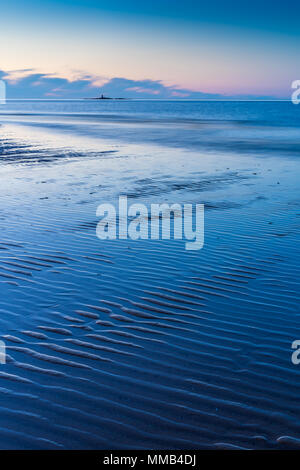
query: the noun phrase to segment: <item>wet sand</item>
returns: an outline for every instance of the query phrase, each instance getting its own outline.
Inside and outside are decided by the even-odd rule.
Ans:
[[[214,153],[202,155],[192,150],[147,145],[116,143],[112,146],[105,141],[69,137],[20,126],[5,125],[1,127],[0,248],[0,332],[7,346],[7,364],[0,366],[1,419],[0,447],[7,449],[83,449],[145,448],[149,449],[300,448],[300,425],[299,414],[300,368],[291,363],[291,342],[300,338],[297,230],[299,226],[299,204],[297,194],[299,164],[295,158],[267,157]],[[96,207],[103,202],[115,202],[119,194],[126,194],[135,202],[205,202],[205,246],[200,252],[186,252],[183,241],[124,240],[100,241],[96,236]]]

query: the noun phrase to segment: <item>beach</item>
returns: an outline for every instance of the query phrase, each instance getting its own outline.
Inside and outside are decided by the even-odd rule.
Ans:
[[[290,102],[224,102],[132,100],[119,102],[29,100],[9,102],[0,108],[0,211],[1,229],[0,250],[0,333],[6,346],[7,360],[0,368],[1,417],[0,437],[1,449],[283,449],[300,447],[299,392],[300,367],[292,363],[292,342],[299,339],[299,191],[300,111]],[[120,195],[126,195],[131,203],[205,204],[205,246],[200,251],[186,251],[184,240],[99,240],[96,235],[98,205],[104,203],[116,204]]]

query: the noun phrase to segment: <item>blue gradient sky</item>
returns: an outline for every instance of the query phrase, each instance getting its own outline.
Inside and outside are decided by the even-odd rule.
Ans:
[[[104,0],[100,1],[86,0],[45,0],[41,2],[33,0],[0,0],[1,11],[0,35],[1,41],[0,68],[16,93],[17,80],[26,77],[28,89],[23,88],[24,97],[32,97],[37,76],[68,80],[75,94],[76,82],[80,82],[77,91],[82,90],[82,79],[89,89],[98,88],[116,78],[124,78],[130,80],[137,96],[145,96],[145,87],[138,84],[145,80],[160,84],[170,95],[179,96],[181,88],[183,96],[189,93],[222,94],[226,96],[244,95],[289,97],[291,82],[300,77],[299,51],[300,43],[300,30],[299,25],[300,3],[294,0],[251,0],[168,1]],[[42,92],[62,97],[63,91],[55,91],[58,87],[49,82],[54,88]],[[161,92],[156,88],[148,93],[162,98]],[[126,95],[126,87],[121,94]]]

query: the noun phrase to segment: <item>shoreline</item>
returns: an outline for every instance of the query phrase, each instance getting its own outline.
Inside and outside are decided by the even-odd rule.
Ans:
[[[297,399],[300,370],[291,363],[291,343],[300,333],[297,323],[297,267],[299,256],[296,240],[299,208],[296,201],[297,159],[230,155],[194,152],[162,146],[136,145],[107,141],[105,149],[100,138],[67,140],[73,145],[66,149],[63,135],[43,130],[32,134],[28,127],[3,126],[2,155],[1,164],[5,178],[0,189],[0,209],[2,233],[0,264],[1,332],[7,346],[8,361],[0,376],[10,396],[3,409],[3,429],[0,433],[2,448],[15,448],[15,440],[21,436],[24,448],[35,449],[93,448],[108,449],[117,441],[119,448],[185,448],[216,449],[221,441],[224,448],[237,447],[255,449],[293,448],[295,443],[285,444],[282,436],[295,437],[300,429],[290,404]],[[185,252],[182,240],[99,240],[96,236],[96,208],[103,200],[113,202],[121,191],[129,194],[132,201],[206,202],[204,248],[198,252]]]

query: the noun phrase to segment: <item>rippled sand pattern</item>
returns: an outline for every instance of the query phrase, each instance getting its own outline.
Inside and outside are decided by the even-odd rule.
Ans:
[[[300,446],[300,418],[299,414],[300,368],[291,363],[291,342],[300,338],[299,315],[299,287],[296,280],[299,257],[296,236],[299,219],[299,207],[292,200],[273,204],[259,197],[256,205],[225,204],[206,212],[205,248],[199,252],[186,252],[182,241],[99,241],[95,235],[95,210],[90,204],[67,205],[56,212],[41,195],[38,206],[24,215],[19,207],[1,207],[0,278],[0,321],[1,337],[7,344],[8,364],[0,366],[0,391],[1,403],[0,448],[87,448],[168,448],[172,449],[205,448],[287,448]],[[18,158],[20,164],[37,157],[33,148],[16,148],[9,144],[5,158]],[[244,173],[236,184],[247,183]],[[203,188],[208,180],[203,176]],[[193,189],[200,192],[202,185]]]

